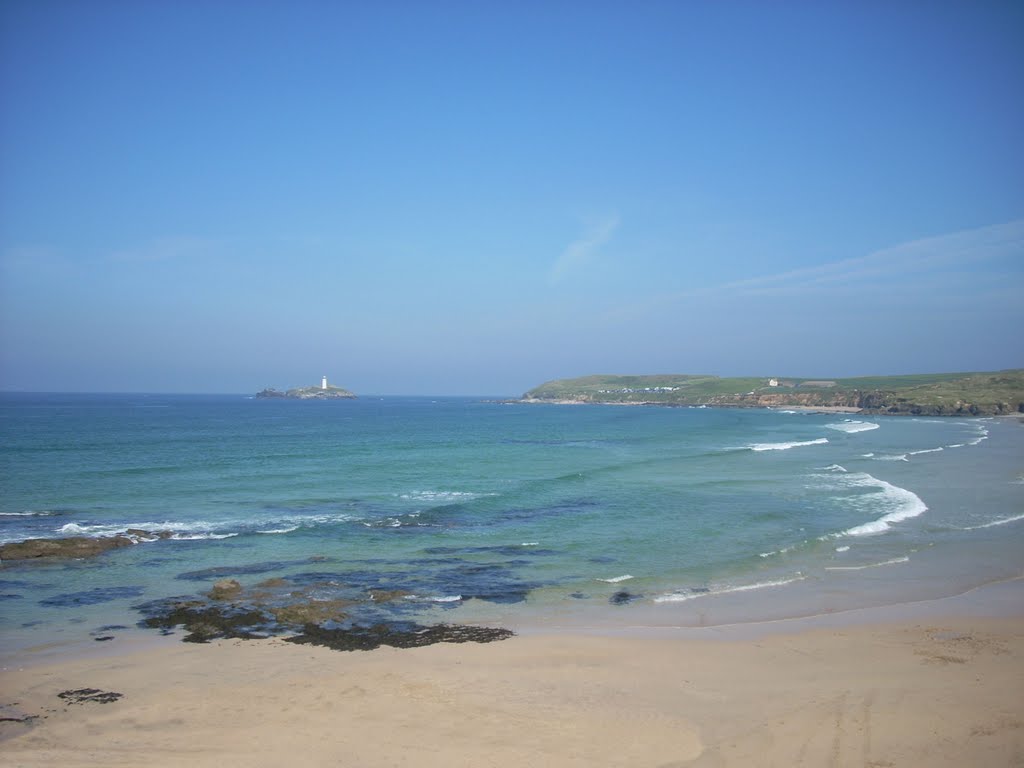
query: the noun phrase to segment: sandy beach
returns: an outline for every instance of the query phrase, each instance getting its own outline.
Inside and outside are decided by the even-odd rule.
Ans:
[[[279,765],[412,766],[875,766],[1024,766],[1024,614],[1020,581],[999,589],[996,610],[984,611],[985,591],[924,605],[851,613],[829,623],[804,619],[741,627],[606,633],[559,630],[529,632],[501,642],[353,652],[287,644],[280,640],[215,642],[207,645],[161,642],[157,646],[70,660],[9,666],[0,675],[4,721],[0,722],[0,758],[9,766],[275,766]],[[122,694],[106,702],[89,699],[96,694]]]

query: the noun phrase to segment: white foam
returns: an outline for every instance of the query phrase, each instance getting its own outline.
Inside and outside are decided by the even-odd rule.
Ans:
[[[846,552],[850,550],[850,546],[839,546],[841,547],[836,547],[835,550],[837,553],[841,553]]]
[[[539,545],[539,542],[522,542],[520,546],[528,547],[537,546]]]
[[[984,435],[968,440],[968,445],[977,445],[981,442],[988,439],[987,435]]]
[[[851,420],[844,420],[843,422],[833,423],[824,425],[826,428],[851,434],[877,429],[881,426],[876,423]]]
[[[608,578],[599,578],[596,580],[608,583],[616,583],[624,581],[633,579],[634,578],[631,574],[627,574],[619,576]]]
[[[827,438],[819,438],[814,440],[773,443],[759,443],[751,444],[745,447],[750,450],[757,452],[775,450],[786,450],[797,447],[801,447],[813,445],[825,444],[829,442]]]
[[[830,566],[823,569],[829,571],[854,571],[874,568],[909,562],[909,556],[904,556],[880,562],[857,566]]]
[[[493,496],[498,494],[491,493],[487,494],[464,491],[452,491],[418,490],[403,494],[398,494],[401,499],[428,502],[446,502],[469,501],[486,496]]]
[[[295,526],[279,529],[259,530],[255,531],[260,534],[286,534],[297,530],[300,526],[296,525]]]
[[[924,501],[913,492],[874,477],[866,473],[858,473],[843,476],[844,484],[850,487],[864,487],[878,489],[875,493],[867,494],[866,497],[872,504],[890,510],[876,520],[847,529],[838,535],[858,536],[885,533],[893,524],[916,517],[924,513],[928,508]]]
[[[402,526],[402,522],[399,518],[389,517],[374,521],[362,521],[362,525],[369,528],[380,528],[387,527],[396,528]]]
[[[872,456],[873,460],[878,461],[909,461],[907,454],[900,454],[896,455]]]
[[[908,455],[917,455],[943,451],[945,449],[942,447],[937,447],[939,448],[926,449],[914,451],[910,451]]]
[[[95,537],[107,535],[112,535],[123,532],[127,528],[133,528],[136,526],[106,525],[83,525],[75,523],[68,523],[57,529],[58,533],[70,536],[84,536]]]
[[[965,444],[961,443],[962,444],[953,444],[945,446],[946,448],[951,449],[965,447]]]
[[[842,466],[837,464],[833,464],[826,467],[822,468],[823,470],[835,472],[847,473],[849,471]]]
[[[795,544],[787,547],[782,548],[778,550],[759,553],[759,557],[765,558],[788,553],[794,550],[800,545]]]
[[[654,598],[654,602],[658,603],[665,602],[681,602],[704,597],[714,596],[788,585],[805,579],[804,575],[798,575],[792,578],[775,580],[735,586],[727,586],[703,592],[676,592],[660,595]]]
[[[457,602],[461,601],[463,599],[461,594],[457,595],[441,596],[429,596],[409,595],[404,597],[408,600],[430,602],[446,603]]]
[[[1023,514],[997,520],[976,526],[966,527],[960,529],[966,531],[977,530],[1004,525],[1022,520],[1024,520],[1024,514]]]
[[[174,534],[171,538],[175,540],[187,541],[202,540],[215,540],[231,538],[240,535],[236,533],[216,534],[214,533],[192,533],[188,534]]]
[[[24,517],[47,516],[51,516],[56,513],[49,511],[30,511],[16,512],[0,512],[0,517]]]

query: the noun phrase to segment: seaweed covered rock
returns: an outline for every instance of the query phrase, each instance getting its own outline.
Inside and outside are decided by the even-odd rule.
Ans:
[[[268,609],[279,623],[294,626],[304,626],[310,624],[321,624],[329,621],[338,622],[347,618],[346,610],[355,601],[340,599],[328,600],[306,600],[279,607],[272,607]]]
[[[406,623],[389,624],[377,624],[369,627],[327,628],[315,625],[305,625],[301,634],[286,638],[287,642],[322,646],[341,651],[371,650],[384,646],[399,648],[419,647],[439,643],[490,642],[507,639],[515,634],[509,629],[474,626],[443,624],[429,626]]]
[[[227,600],[236,598],[242,593],[242,586],[236,579],[222,579],[215,582],[208,594],[211,599],[216,600]]]
[[[224,638],[250,639],[265,638],[269,636],[269,628],[273,621],[269,615],[261,610],[249,607],[232,605],[219,606],[192,599],[171,598],[148,603],[135,607],[147,615],[139,624],[144,627],[163,630],[166,635],[179,626],[188,631],[183,641],[201,643]]]
[[[186,631],[184,642],[204,643],[216,639],[263,639],[275,635],[292,634],[284,639],[289,642],[324,646],[337,650],[370,650],[383,646],[402,648],[418,647],[438,643],[490,642],[511,637],[514,633],[507,629],[446,624],[425,625],[404,621],[386,621],[367,626],[360,625],[340,626],[347,618],[345,610],[354,602],[343,600],[301,600],[285,605],[264,606],[220,602],[216,603],[190,598],[169,598],[134,606],[146,616],[139,624],[144,627],[162,629],[166,635],[179,626]]]

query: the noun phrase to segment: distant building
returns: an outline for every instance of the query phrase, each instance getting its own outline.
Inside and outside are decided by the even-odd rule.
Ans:
[[[321,388],[322,390],[326,390],[328,387],[328,383],[326,375],[322,377]]]
[[[768,386],[772,387],[776,387],[779,386],[779,381],[775,378],[770,378],[768,382]]]

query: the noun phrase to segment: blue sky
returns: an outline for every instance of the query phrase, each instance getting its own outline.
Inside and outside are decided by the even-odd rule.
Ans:
[[[319,2],[6,0],[0,7],[0,390],[244,392],[331,380],[361,393],[516,394],[547,379],[597,373],[835,376],[1022,367],[1024,355],[1024,5],[1016,2]]]

